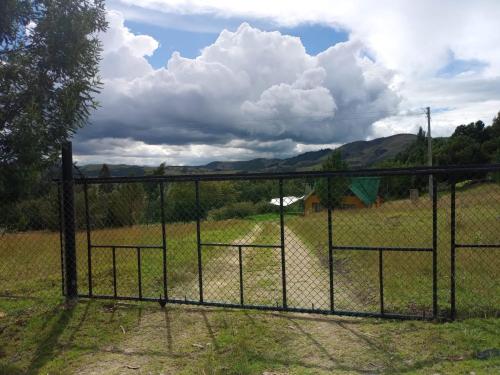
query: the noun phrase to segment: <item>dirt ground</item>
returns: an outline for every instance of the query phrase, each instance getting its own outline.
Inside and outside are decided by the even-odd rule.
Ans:
[[[264,374],[269,375],[304,374],[451,373],[477,374],[500,370],[500,365],[488,365],[485,372],[468,371],[469,367],[455,367],[455,362],[460,363],[473,355],[470,347],[454,348],[454,341],[460,340],[461,330],[448,332],[449,327],[426,322],[393,322],[384,320],[334,317],[309,314],[280,313],[181,306],[171,306],[161,309],[155,305],[146,307],[123,304],[117,304],[112,309],[137,309],[137,322],[127,332],[124,328],[116,344],[95,348],[91,354],[81,357],[75,373],[80,375],[103,374],[203,374]],[[290,306],[329,308],[329,280],[326,272],[312,252],[290,228],[285,227],[285,245],[288,301]],[[249,249],[242,263],[246,273],[246,298],[256,300],[264,296],[263,304],[281,299],[281,250]],[[203,273],[205,300],[239,302],[239,261],[237,248],[217,248],[218,254],[204,264]],[[264,224],[257,224],[247,235],[236,241],[237,244],[249,244],[259,240]],[[181,286],[191,293],[198,290],[197,279]],[[499,330],[496,323],[492,331]],[[440,367],[444,360],[445,370]]]
[[[376,339],[359,326],[359,319],[320,317],[301,314],[246,313],[239,311],[221,311],[216,309],[204,308],[174,307],[155,312],[149,311],[140,316],[137,327],[133,331],[124,333],[125,340],[114,346],[106,347],[86,358],[82,358],[83,365],[74,373],[81,375],[104,374],[176,374],[182,371],[186,373],[205,373],[203,368],[199,369],[193,363],[206,361],[207,354],[221,350],[216,339],[226,324],[253,326],[258,319],[259,324],[267,323],[278,326],[284,330],[283,335],[295,336],[293,351],[295,366],[317,373],[329,373],[333,371],[340,373],[377,372],[385,368],[388,354],[384,352],[384,345],[378,345]],[[373,358],[367,361],[360,357],[356,363],[356,353],[372,350]],[[213,368],[213,373],[225,373],[223,368]],[[350,369],[348,364],[354,362],[354,366]],[[382,354],[379,358],[375,354]],[[289,372],[278,372],[282,374]]]

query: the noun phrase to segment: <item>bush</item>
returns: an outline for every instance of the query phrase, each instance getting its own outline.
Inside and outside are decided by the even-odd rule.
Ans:
[[[25,231],[26,230],[59,230],[59,218],[56,198],[50,196],[40,198],[24,200],[10,207],[9,213],[6,215],[10,220],[10,229]],[[49,199],[54,198],[54,200]]]
[[[257,214],[263,214],[275,212],[279,212],[279,206],[271,205],[269,202],[265,201],[261,201],[255,204],[256,215]]]
[[[216,221],[219,220],[224,220],[238,218],[246,218],[250,216],[258,214],[262,214],[274,212],[279,212],[279,206],[274,206],[265,201],[261,201],[257,203],[247,202],[241,202],[231,203],[227,205],[220,208],[211,210],[208,212],[207,219]]]
[[[256,205],[251,202],[235,202],[217,209],[209,210],[207,218],[210,220],[223,220],[235,218],[244,218],[252,215],[257,214]]]

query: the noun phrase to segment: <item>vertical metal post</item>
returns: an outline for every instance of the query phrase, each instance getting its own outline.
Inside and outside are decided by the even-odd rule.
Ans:
[[[86,226],[87,248],[87,257],[88,279],[88,290],[89,296],[93,296],[92,279],[92,251],[91,238],[90,223],[89,214],[88,191],[88,186],[85,180],[84,185],[84,192],[85,214]]]
[[[75,299],[78,293],[77,284],[76,246],[75,223],[74,194],[73,166],[72,155],[72,146],[71,142],[65,142],[62,147],[62,169],[63,191],[63,213],[64,218],[63,222],[64,230],[64,260],[66,295],[67,300]]]
[[[450,289],[451,319],[456,320],[456,184],[455,179],[456,178],[452,177],[451,186],[451,207],[450,218],[451,250],[450,257],[451,255],[450,264],[451,268]]]
[[[243,274],[242,255],[242,246],[238,246],[239,264],[239,273],[240,293],[240,304],[243,305],[244,305],[244,299]]]
[[[284,217],[283,194],[283,180],[281,177],[279,180],[279,186],[280,208],[280,227],[281,249],[281,259],[282,281],[282,288],[283,308],[287,308],[287,301],[286,278],[286,270],[285,249],[285,245],[284,222]]]
[[[163,275],[163,287],[164,299],[168,301],[168,296],[167,273],[167,253],[166,230],[165,218],[164,199],[164,189],[163,182],[160,182],[159,186],[160,194],[160,206],[161,218],[162,240],[162,253]]]
[[[202,268],[201,235],[200,220],[201,214],[200,199],[199,184],[199,180],[196,180],[195,183],[196,211],[196,217],[197,239],[197,247],[198,265],[199,287],[199,301],[203,304],[203,285]]]
[[[138,284],[139,298],[142,299],[142,280],[141,261],[141,248],[139,247],[137,247],[137,258],[138,276]]]
[[[438,312],[438,304],[437,287],[438,289],[437,280],[437,184],[433,182],[432,189],[432,244],[433,249],[432,254],[433,262],[432,267],[433,271],[433,318],[436,319]],[[434,179],[434,176],[431,177]]]
[[[113,276],[113,294],[116,299],[117,296],[117,284],[116,265],[116,248],[114,247],[112,247],[112,258]]]
[[[334,286],[333,263],[333,239],[332,216],[332,204],[331,179],[329,176],[327,179],[327,184],[328,218],[328,249],[329,271],[329,281],[330,303],[330,309],[333,313],[334,309]]]
[[[427,132],[428,144],[428,166],[432,167],[433,163],[432,150],[432,145],[431,126],[431,122],[430,107],[426,107],[426,114],[428,126]],[[433,175],[431,173],[429,176],[429,194],[432,196],[434,189],[433,187],[434,183]]]
[[[384,312],[384,286],[383,265],[383,251],[379,249],[379,283],[380,303],[380,312],[383,316]]]
[[[61,184],[59,181],[57,184],[57,192],[59,219],[59,231],[60,253],[61,275],[61,283],[62,295],[65,296],[65,280],[64,257],[64,253],[63,230],[63,224],[62,201],[62,197]]]

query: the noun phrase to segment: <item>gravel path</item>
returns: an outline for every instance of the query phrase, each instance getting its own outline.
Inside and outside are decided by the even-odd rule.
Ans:
[[[329,309],[329,277],[326,268],[321,265],[317,257],[313,254],[311,250],[290,228],[285,227],[285,261],[287,280],[287,292],[288,306],[293,307],[316,308]]]

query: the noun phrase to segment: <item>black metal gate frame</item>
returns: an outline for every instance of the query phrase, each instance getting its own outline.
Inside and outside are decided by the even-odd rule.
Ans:
[[[283,179],[327,178],[328,200],[331,203],[331,179],[337,177],[418,175],[423,176],[454,175],[466,172],[486,172],[500,170],[500,164],[470,166],[381,169],[351,170],[323,172],[219,174],[97,178],[76,178],[71,180],[78,185],[83,185],[84,192],[87,240],[88,294],[76,294],[76,267],[68,267],[69,263],[76,263],[75,250],[68,249],[68,240],[64,245],[65,260],[64,264],[66,281],[62,281],[66,296],[84,298],[159,302],[163,307],[166,303],[175,304],[195,305],[277,311],[324,314],[344,316],[426,320],[438,318],[437,283],[437,184],[433,183],[432,206],[432,247],[400,247],[340,246],[334,245],[332,220],[333,210],[328,203],[329,290],[330,309],[299,308],[287,306],[283,198]],[[203,243],[201,239],[199,181],[250,180],[277,180],[279,184],[280,206],[280,244],[257,244]],[[161,209],[162,246],[101,244],[92,244],[91,235],[88,198],[88,184],[127,183],[132,182],[156,182],[159,186]],[[191,182],[195,183],[197,217],[196,221],[199,295],[199,300],[173,299],[168,297],[167,272],[167,244],[164,205],[164,182]],[[432,316],[388,313],[384,309],[384,286],[383,259],[384,253],[393,251],[427,252],[432,254]],[[333,265],[335,251],[377,251],[379,256],[379,276],[380,308],[379,312],[344,311],[335,309],[334,302],[335,291]],[[282,306],[245,304],[244,298],[242,248],[276,248],[281,250]],[[238,247],[239,263],[240,304],[204,301],[203,286],[202,248],[209,246]],[[163,256],[163,295],[158,298],[143,297],[142,292],[141,249],[161,249]],[[116,276],[116,252],[120,249],[136,249],[138,273],[138,296],[124,296],[118,294]],[[107,248],[112,250],[113,282],[113,295],[97,295],[93,293],[92,282],[92,249]],[[456,244],[455,239],[455,182],[451,188],[451,281],[450,290],[452,319],[456,317],[455,294],[455,253],[457,248],[467,247],[500,248],[500,245],[478,245]],[[60,228],[67,238],[74,229],[74,208],[73,219],[67,209],[63,209],[64,223],[71,223]],[[67,204],[69,186],[63,178],[63,201]]]

